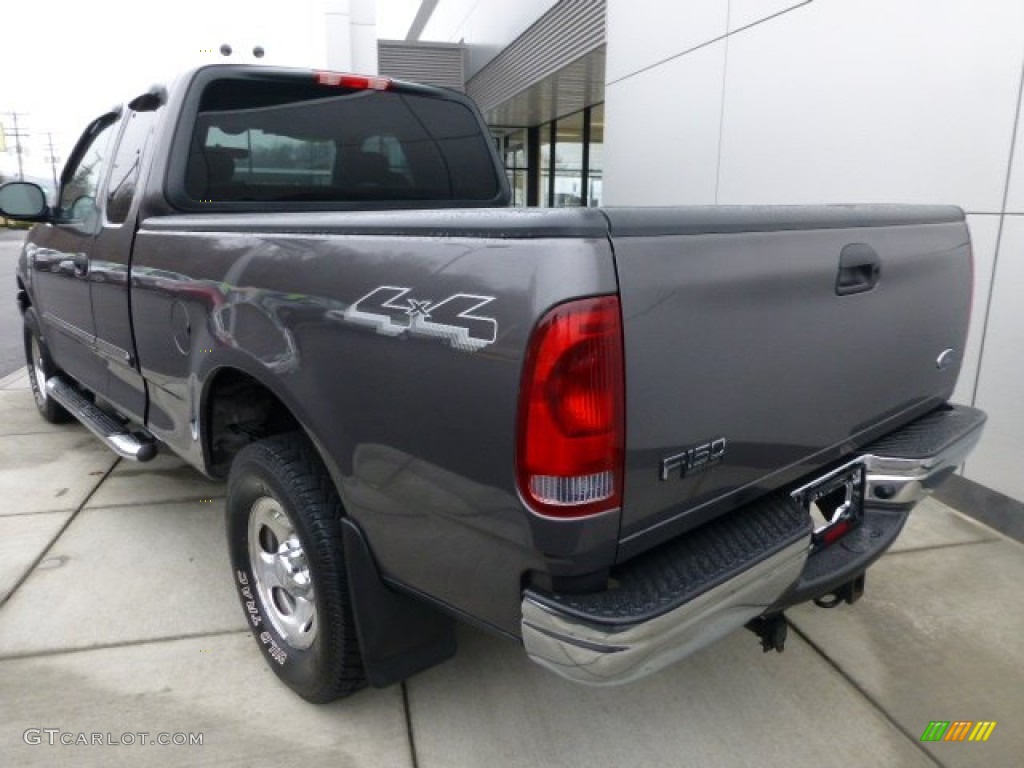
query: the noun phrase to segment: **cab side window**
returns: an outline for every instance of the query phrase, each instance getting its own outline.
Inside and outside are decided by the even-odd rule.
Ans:
[[[87,149],[71,172],[69,180],[62,185],[59,201],[59,218],[62,223],[69,223],[88,230],[93,228],[98,221],[98,205],[97,196],[100,184],[109,162],[109,156],[118,123],[113,121],[96,134]]]
[[[135,112],[129,113],[122,137],[115,154],[107,194],[106,216],[108,221],[116,224],[124,222],[128,214],[139,178],[143,153],[153,126],[156,112]]]

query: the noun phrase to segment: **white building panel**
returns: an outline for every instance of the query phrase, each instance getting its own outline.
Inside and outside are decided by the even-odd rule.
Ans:
[[[377,73],[377,38],[375,20],[376,6],[374,0],[328,0],[325,4],[325,27],[327,47],[327,69],[373,75]]]
[[[327,13],[325,17],[325,31],[327,43],[327,68],[334,71],[353,71],[351,24],[350,16],[346,13]]]
[[[1024,500],[1024,349],[1024,312],[1021,299],[1024,294],[1024,218],[1012,216],[1005,219],[981,367],[977,405],[988,412],[989,420],[982,442],[966,464],[965,476],[973,480],[1019,500]]]
[[[607,7],[608,48],[607,53],[606,80],[611,83],[722,36],[726,35],[729,0],[685,0],[669,3],[659,0],[608,0]]]
[[[729,22],[728,27],[731,32],[764,20],[793,8],[805,5],[814,0],[729,0]]]
[[[725,63],[725,42],[721,41],[642,73],[606,88],[606,117],[604,153],[604,205],[623,205],[710,204],[714,202],[718,146],[720,130],[721,85]]]
[[[1019,108],[1016,126],[1016,136],[1007,199],[1007,212],[1024,213],[1024,99],[1022,99]],[[1021,77],[1024,82],[1024,62],[1023,60],[1021,66],[1022,72]],[[1021,55],[1024,59],[1024,40],[1021,44]]]
[[[979,356],[985,320],[1000,219],[999,215],[971,215],[967,217],[971,236],[974,265],[974,281],[970,329],[967,343],[964,351],[961,371],[953,397],[954,402],[969,405],[973,403],[975,385],[978,371]]]
[[[349,7],[349,11],[353,24],[375,26],[377,15],[377,0],[342,0],[348,3]],[[385,0],[384,5],[386,9],[386,0]],[[333,2],[339,1],[337,0],[330,0]]]
[[[1024,25],[1024,4],[987,0],[965,3],[954,0],[819,0],[730,37],[719,194],[719,203],[907,202],[960,204],[971,212],[996,212],[1001,208],[1020,71],[1021,29]]]
[[[435,9],[420,38],[424,41],[449,42],[465,42],[469,44],[467,66],[467,78],[472,76],[506,46],[514,40],[555,4],[555,0],[517,0],[513,2],[496,2],[492,0],[441,0]]]
[[[378,60],[376,28],[374,24],[359,24],[353,23],[350,32],[352,44],[352,71],[363,74],[378,74]]]

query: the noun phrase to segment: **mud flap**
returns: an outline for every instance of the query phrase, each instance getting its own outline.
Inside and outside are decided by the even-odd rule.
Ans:
[[[345,565],[358,637],[367,679],[372,686],[381,688],[403,681],[417,673],[451,658],[456,650],[454,619],[413,597],[394,590],[383,582],[368,544],[359,526],[349,518],[342,518]]]

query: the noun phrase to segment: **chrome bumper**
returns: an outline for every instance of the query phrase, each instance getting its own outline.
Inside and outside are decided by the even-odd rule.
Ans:
[[[961,465],[979,441],[983,431],[980,427],[938,455],[925,459],[894,458],[866,453],[862,458],[866,470],[865,485],[865,500],[870,506],[887,507],[896,507],[915,504],[925,498]]]
[[[948,406],[931,413],[890,435],[866,447],[860,458],[866,469],[865,501],[872,506],[893,507],[913,505],[929,494],[961,465],[980,439],[986,419],[985,414],[979,410],[962,406]]]
[[[645,622],[619,629],[560,615],[526,596],[522,603],[522,635],[527,654],[535,662],[572,681],[596,685],[620,684],[643,677],[679,660],[742,626],[763,612],[785,593],[801,574],[808,556],[810,540],[808,536],[728,581],[704,593],[682,607]]]
[[[814,579],[823,583],[831,573],[820,573],[823,564],[845,579],[844,570],[851,569],[860,572],[886,550],[898,533],[907,511],[936,487],[960,465],[980,439],[985,415],[970,408],[956,411],[963,423],[951,429],[947,419],[943,435],[935,430],[917,443],[903,430],[872,445],[848,465],[864,464],[864,506],[883,515],[894,508],[904,510],[891,534],[880,540],[877,551],[857,553],[857,559],[831,566],[835,550],[813,568],[807,568],[812,555],[810,535],[667,613],[632,624],[582,619],[523,594],[521,631],[526,652],[533,661],[572,681],[596,685],[618,684],[641,678],[679,660],[731,632],[772,608],[786,603],[786,597],[800,592],[801,580],[815,570]],[[927,433],[926,416],[908,428]],[[909,456],[914,449],[925,455]]]

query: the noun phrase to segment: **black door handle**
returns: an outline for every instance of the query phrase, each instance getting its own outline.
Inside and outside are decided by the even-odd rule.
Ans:
[[[868,245],[863,243],[852,243],[843,247],[840,256],[838,272],[835,287],[836,294],[842,296],[873,290],[879,281],[881,273],[881,261],[876,251]]]

